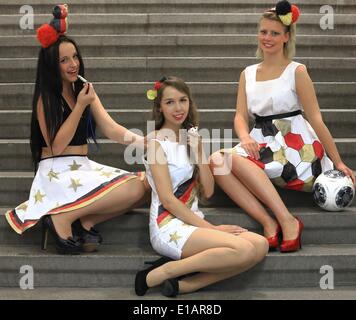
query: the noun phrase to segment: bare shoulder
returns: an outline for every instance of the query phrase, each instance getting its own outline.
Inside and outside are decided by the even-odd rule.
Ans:
[[[300,77],[307,76],[308,76],[308,72],[307,67],[303,64],[299,64],[301,65],[298,65],[295,71],[295,75]]]
[[[165,153],[160,143],[157,139],[153,139],[148,142],[147,147],[147,158],[149,165],[158,164],[164,165],[162,164],[167,164],[167,158]]]
[[[157,138],[155,137],[151,137],[147,144],[148,151],[149,150],[155,150],[160,147],[161,147],[161,146]]]
[[[245,76],[245,70],[244,70],[240,73],[239,82],[240,87],[241,85],[242,84],[244,85],[246,81]]]
[[[295,71],[295,78],[297,86],[300,84],[306,84],[310,85],[312,82],[311,78],[310,77],[306,66],[302,64],[298,66]]]

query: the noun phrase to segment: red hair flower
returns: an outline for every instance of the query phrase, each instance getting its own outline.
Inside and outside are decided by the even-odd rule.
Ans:
[[[156,81],[154,85],[154,89],[157,90],[159,90],[161,88],[162,84],[162,82],[158,81]]]

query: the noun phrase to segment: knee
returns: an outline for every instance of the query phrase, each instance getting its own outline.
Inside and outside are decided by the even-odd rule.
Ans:
[[[215,167],[219,167],[223,165],[224,163],[224,158],[222,154],[218,151],[209,156],[209,161],[210,167],[214,168]]]
[[[225,154],[223,154],[218,151],[214,153],[209,157],[209,162],[210,168],[215,178],[229,174],[231,171],[231,155]]]
[[[258,251],[256,247],[252,243],[248,242],[247,241],[245,245],[244,245],[242,253],[245,259],[248,263],[252,263],[256,261],[256,257],[258,256]]]
[[[246,264],[250,264],[256,260],[257,252],[257,248],[250,242],[245,240],[237,246],[234,250],[235,253],[237,257],[241,264],[241,258]]]

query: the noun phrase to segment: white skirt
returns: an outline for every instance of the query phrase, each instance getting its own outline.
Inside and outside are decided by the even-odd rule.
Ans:
[[[97,163],[93,161],[89,160],[87,156],[76,156],[70,155],[49,158],[41,160],[31,187],[29,199],[5,214],[6,218],[11,227],[20,234],[33,226],[45,215],[62,213],[78,209],[86,206],[101,198],[117,187],[130,180],[138,178],[144,180],[144,172],[132,173],[119,169]]]
[[[327,156],[324,149],[312,127],[301,115],[297,115],[289,117],[264,121],[255,124],[254,128],[251,130],[250,135],[260,146],[260,159],[256,160],[248,155],[240,143],[231,149],[223,149],[219,152],[236,154],[247,158],[263,169],[274,184],[282,188],[302,191],[311,192],[315,180],[322,172],[333,169],[333,163]]]
[[[176,260],[181,259],[182,251],[185,244],[191,235],[198,227],[187,224],[168,211],[160,204],[157,209],[156,207],[151,205],[150,224],[150,238],[152,246],[156,252],[164,256],[166,256]],[[197,189],[195,180],[191,179],[180,185],[174,195],[187,207],[195,214],[204,219],[204,214],[199,210],[198,206]]]

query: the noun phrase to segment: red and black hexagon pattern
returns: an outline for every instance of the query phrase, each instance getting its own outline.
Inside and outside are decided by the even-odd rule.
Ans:
[[[251,132],[251,136],[256,137],[260,145],[260,159],[257,160],[249,156],[247,158],[255,163],[266,172],[274,184],[283,188],[311,192],[314,181],[322,171],[321,161],[325,154],[324,149],[320,142],[314,138],[310,137],[305,142],[302,134],[298,134],[297,128],[293,128],[293,121],[286,119],[277,119],[275,120],[269,120],[257,123]],[[261,139],[268,142],[261,143]],[[275,144],[273,141],[279,141]]]

